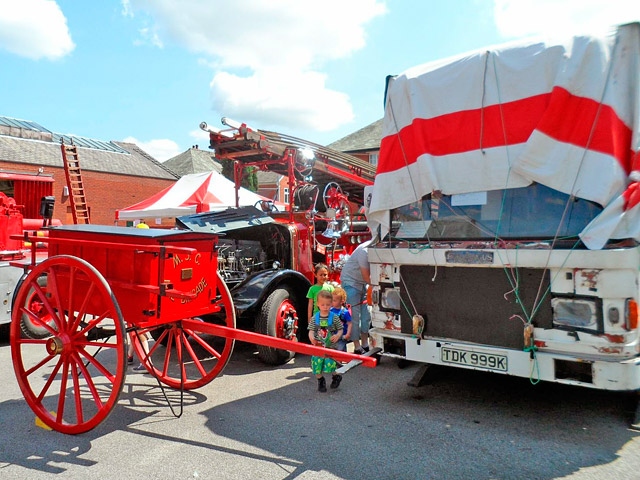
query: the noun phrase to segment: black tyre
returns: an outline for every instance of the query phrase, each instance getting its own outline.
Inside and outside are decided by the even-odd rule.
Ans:
[[[262,306],[260,313],[255,324],[255,332],[280,338],[287,338],[297,342],[298,316],[292,295],[286,288],[280,288],[273,291]],[[258,358],[266,364],[275,365],[281,365],[286,363],[294,357],[294,352],[258,345]]]

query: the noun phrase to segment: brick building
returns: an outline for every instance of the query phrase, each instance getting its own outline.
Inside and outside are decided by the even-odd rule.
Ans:
[[[380,144],[382,137],[382,119],[379,120],[360,129],[328,145],[329,148],[349,154],[368,162],[377,167]]]
[[[73,223],[72,215],[60,145],[62,139],[67,144],[76,144],[91,223],[110,225],[114,224],[116,209],[125,207],[149,197],[174,183],[178,178],[176,174],[134,144],[114,141],[104,141],[55,133],[34,122],[0,116],[0,180],[8,197],[19,187],[19,174],[39,174],[49,183],[41,189],[33,192],[25,200],[25,218],[32,218],[39,213],[40,198],[47,188],[55,199],[53,218],[65,224]]]

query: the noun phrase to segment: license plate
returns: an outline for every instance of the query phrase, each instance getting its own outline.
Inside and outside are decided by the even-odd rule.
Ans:
[[[505,372],[508,372],[507,355],[490,354],[446,347],[441,347],[441,362],[446,363],[457,364]]]

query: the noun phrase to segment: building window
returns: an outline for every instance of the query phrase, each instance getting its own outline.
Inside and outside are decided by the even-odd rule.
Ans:
[[[7,197],[14,197],[14,185],[13,181],[9,180],[0,180],[0,192],[4,193]]]
[[[376,152],[374,153],[369,153],[369,163],[375,166],[377,166],[378,162],[378,153]]]
[[[288,204],[289,202],[289,189],[288,187],[284,187],[283,192],[284,199],[283,203]]]

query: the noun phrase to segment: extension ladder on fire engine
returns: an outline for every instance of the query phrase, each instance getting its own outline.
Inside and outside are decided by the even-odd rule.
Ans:
[[[77,149],[76,145],[67,145],[61,142],[61,149],[67,183],[69,190],[69,194],[70,202],[74,224],[89,224],[89,214],[85,194]]]

